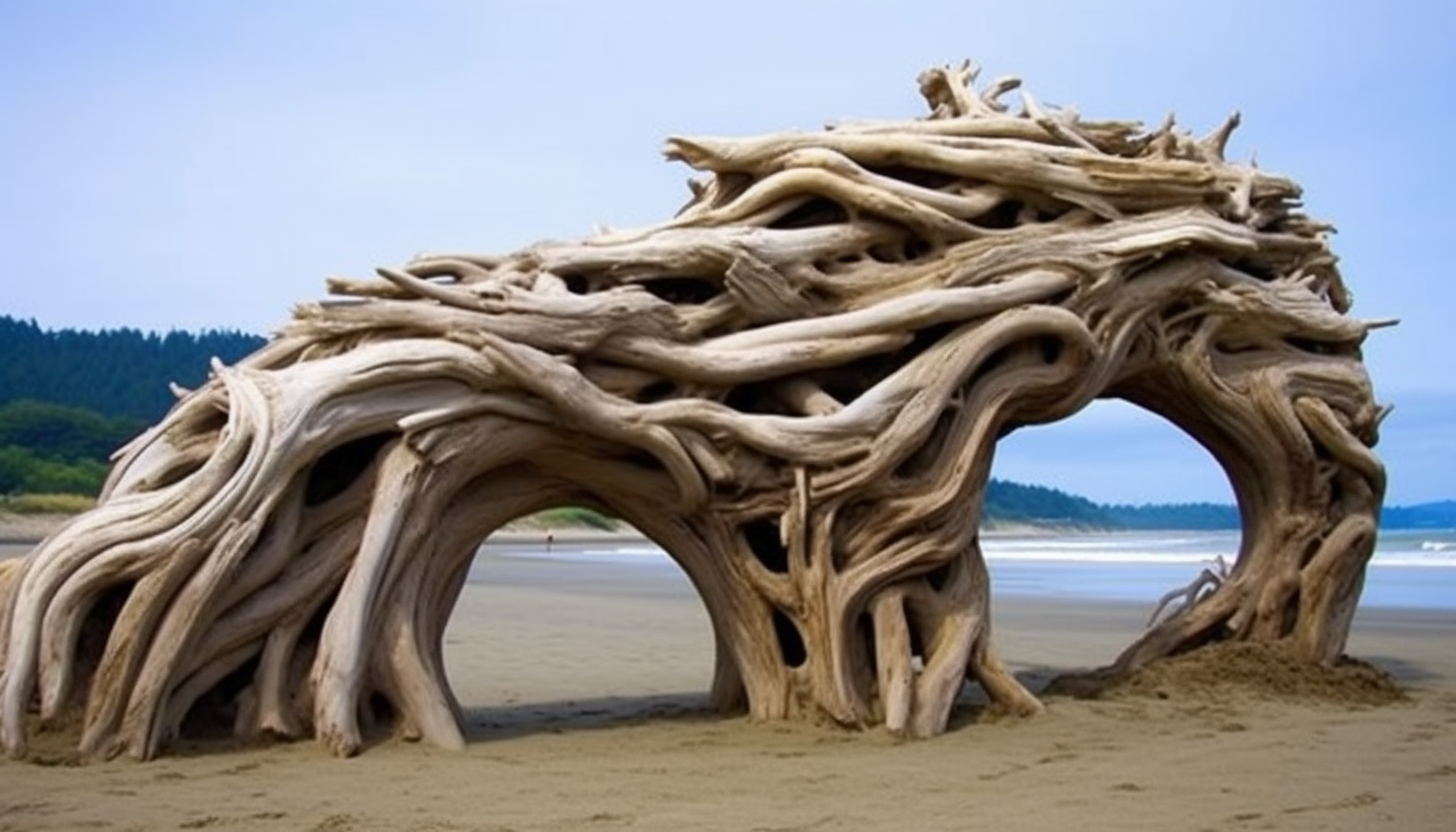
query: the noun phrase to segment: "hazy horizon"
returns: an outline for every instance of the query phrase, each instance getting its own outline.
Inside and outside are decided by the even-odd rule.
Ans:
[[[1236,109],[1244,115],[1230,151],[1305,185],[1308,212],[1341,228],[1333,242],[1361,318],[1403,317],[1402,326],[1373,333],[1365,354],[1381,400],[1395,404],[1378,449],[1390,469],[1389,503],[1406,504],[1451,498],[1456,458],[1456,376],[1441,365],[1446,326],[1456,293],[1445,278],[1442,228],[1453,172],[1441,160],[1453,119],[1443,78],[1456,77],[1456,58],[1446,46],[1453,12],[1416,3],[1228,4],[1167,9],[1163,4],[1024,3],[1014,7],[938,2],[886,10],[882,4],[744,2],[708,18],[665,4],[473,4],[430,0],[407,5],[139,2],[0,3],[0,121],[22,128],[0,133],[0,255],[9,266],[0,311],[50,328],[229,329],[267,333],[286,320],[292,304],[322,296],[326,275],[360,276],[424,250],[511,251],[542,239],[586,236],[596,224],[637,227],[669,217],[686,198],[686,168],[661,162],[661,142],[671,134],[746,134],[817,127],[840,118],[921,116],[914,76],[926,66],[974,57],[991,77],[1015,73],[1042,102],[1074,104],[1090,118],[1159,120],[1170,110],[1194,133],[1206,133]],[[1228,502],[1233,494],[1211,457],[1170,425],[1130,407],[1100,403],[1064,423],[1014,434],[998,449],[996,476],[1049,485],[1105,502]]]

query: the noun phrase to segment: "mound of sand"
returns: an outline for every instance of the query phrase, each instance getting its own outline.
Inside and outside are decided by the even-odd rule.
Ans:
[[[1222,699],[1235,692],[1266,699],[1311,701],[1356,706],[1374,706],[1406,701],[1407,693],[1389,674],[1361,660],[1344,656],[1332,665],[1314,664],[1298,659],[1288,645],[1282,643],[1218,642],[1190,652],[1149,663],[1131,674],[1117,675],[1104,671],[1060,677],[1052,682],[1044,693],[1085,699],[1150,698],[1183,700]]]

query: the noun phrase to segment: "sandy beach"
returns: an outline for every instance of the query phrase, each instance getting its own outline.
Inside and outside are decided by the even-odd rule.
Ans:
[[[853,732],[830,726],[758,723],[705,710],[713,650],[706,618],[683,577],[672,571],[503,557],[486,549],[452,617],[446,656],[452,681],[469,711],[471,746],[458,754],[388,739],[347,761],[333,758],[312,742],[243,748],[187,744],[156,762],[114,761],[75,766],[62,756],[0,762],[0,830],[160,829],[357,830],[871,830],[1030,829],[1285,830],[1449,829],[1456,809],[1456,613],[1363,609],[1349,651],[1389,672],[1410,689],[1409,701],[1376,707],[1270,694],[1255,688],[1140,693],[1096,702],[1051,697],[1046,715],[1028,720],[988,718],[968,693],[949,734],[929,741],[898,741],[882,732]],[[1147,606],[1017,598],[997,602],[994,620],[1003,656],[1035,690],[1059,672],[1107,663],[1138,632]],[[0,558],[25,551],[0,545]]]

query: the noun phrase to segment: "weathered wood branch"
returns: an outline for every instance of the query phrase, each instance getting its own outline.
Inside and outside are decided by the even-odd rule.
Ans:
[[[444,627],[479,541],[514,516],[565,502],[591,505],[626,519],[667,549],[702,595],[715,633],[714,703],[768,719],[813,715],[920,737],[941,732],[967,678],[1012,712],[1035,713],[1041,706],[1001,664],[991,643],[990,584],[977,535],[995,441],[1017,427],[1063,419],[1097,397],[1120,397],[1167,417],[1210,451],[1234,482],[1246,528],[1241,552],[1227,577],[1154,626],[1118,660],[1121,670],[1216,639],[1289,640],[1308,661],[1330,661],[1342,650],[1373,544],[1385,473],[1372,448],[1381,417],[1359,351],[1372,322],[1355,320],[1321,224],[1301,214],[1291,180],[1223,158],[1236,116],[1201,140],[1174,127],[1089,121],[1022,96],[1020,113],[1002,101],[1015,78],[977,90],[968,65],[930,70],[919,79],[931,116],[753,138],[671,138],[666,154],[708,174],[682,212],[660,225],[498,255],[431,254],[367,280],[331,279],[338,302],[307,304],[265,348],[182,397],[165,420],[120,451],[100,502],[19,562],[0,563],[0,746],[25,754],[31,713],[56,724],[79,712],[83,752],[152,757],[192,724],[226,718],[240,735],[315,736],[338,754],[356,754],[370,725],[387,716],[401,733],[452,748],[465,741],[441,656]]]

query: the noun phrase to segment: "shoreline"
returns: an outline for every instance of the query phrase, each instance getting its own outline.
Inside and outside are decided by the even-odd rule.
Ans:
[[[492,534],[491,538],[503,541],[539,540],[548,530],[560,541],[647,541],[647,537],[631,527],[613,531],[589,527],[552,528],[534,522],[515,521]],[[77,515],[47,513],[27,514],[0,511],[0,545],[9,546],[36,545]],[[1130,530],[1092,528],[1070,525],[1042,524],[1018,521],[994,520],[982,525],[981,534],[987,537],[1029,537],[1083,534],[1113,534]]]
[[[987,539],[1010,538],[1036,538],[1070,536],[1096,536],[1176,534],[1228,534],[1240,532],[1239,528],[1221,529],[1146,529],[1098,528],[1005,521],[991,521],[982,527],[980,534]],[[650,542],[649,538],[631,527],[612,531],[588,527],[554,528],[507,524],[505,528],[496,531],[487,539],[499,542],[533,542],[542,540],[548,531],[560,542],[616,542],[633,543]],[[37,545],[77,515],[43,514],[18,514],[0,511],[0,546],[13,547]],[[1456,533],[1456,529],[1400,528],[1382,528],[1381,533],[1446,535]]]

